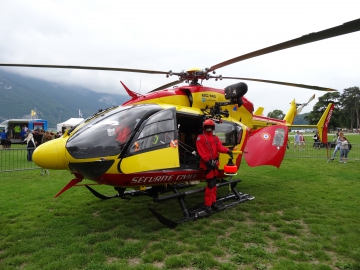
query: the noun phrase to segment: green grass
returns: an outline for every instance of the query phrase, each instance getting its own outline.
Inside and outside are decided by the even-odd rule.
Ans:
[[[271,167],[249,168],[244,161],[238,174],[242,181],[238,186],[238,191],[256,196],[254,200],[205,218],[179,225],[175,230],[166,228],[154,218],[147,207],[152,207],[173,220],[182,216],[177,200],[155,205],[149,197],[132,197],[131,201],[117,199],[102,201],[96,198],[84,187],[73,187],[56,199],[52,197],[73,177],[70,173],[62,171],[50,171],[50,175],[40,176],[40,170],[20,172],[2,173],[0,183],[0,269],[186,269],[343,269],[351,270],[360,269],[360,207],[359,203],[360,185],[358,163],[328,163],[323,159],[298,159],[292,158],[284,161],[280,169]],[[96,190],[106,194],[114,194],[112,187],[100,186]],[[195,194],[191,201],[203,201],[202,194]],[[224,188],[218,192],[227,192]]]

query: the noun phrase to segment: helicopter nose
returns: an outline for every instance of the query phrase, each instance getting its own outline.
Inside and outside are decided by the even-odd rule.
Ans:
[[[32,158],[35,164],[40,167],[46,169],[55,169],[59,170],[64,169],[68,169],[68,163],[65,157],[65,146],[66,140],[62,138],[58,138],[47,142],[43,144],[36,148],[33,154]]]

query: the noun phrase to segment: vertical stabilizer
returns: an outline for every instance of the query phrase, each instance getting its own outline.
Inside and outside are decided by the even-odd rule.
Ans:
[[[316,125],[318,130],[319,138],[322,143],[327,143],[328,124],[329,124],[334,108],[334,104],[330,103],[329,103],[326,110],[325,111],[319,121],[317,125]]]
[[[292,125],[295,117],[297,114],[297,109],[295,99],[289,104],[291,105],[287,113],[284,118],[284,119],[288,125]]]
[[[254,113],[254,115],[261,116],[263,115],[264,107],[259,107]]]

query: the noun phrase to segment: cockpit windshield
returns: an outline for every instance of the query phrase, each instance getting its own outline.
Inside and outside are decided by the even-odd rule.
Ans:
[[[149,105],[128,106],[120,106],[116,109],[105,113],[97,118],[89,122],[70,137],[65,147],[73,158],[91,158],[107,156],[119,155],[122,151],[133,134],[136,127],[137,127],[150,115],[162,109],[159,106],[154,104]]]

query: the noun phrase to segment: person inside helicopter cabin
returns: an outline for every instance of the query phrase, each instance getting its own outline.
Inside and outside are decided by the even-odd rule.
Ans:
[[[117,126],[115,130],[116,136],[116,141],[121,145],[125,143],[129,134],[130,134],[130,129],[127,125],[121,124]]]
[[[204,199],[204,203],[206,208],[206,212],[210,213],[212,209],[219,210],[220,206],[216,204],[217,188],[217,181],[219,161],[219,153],[227,153],[232,159],[233,157],[232,151],[226,147],[223,146],[220,140],[217,136],[213,134],[215,127],[214,121],[208,119],[203,122],[203,134],[199,134],[197,137],[196,144],[197,151],[200,157],[200,168],[204,170],[207,183],[205,190]]]

